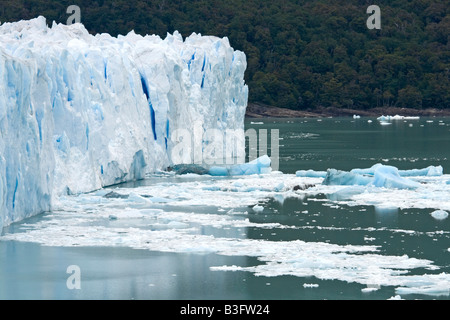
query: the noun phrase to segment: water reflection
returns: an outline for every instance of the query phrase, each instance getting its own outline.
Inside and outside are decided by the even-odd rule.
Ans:
[[[375,215],[377,224],[382,227],[397,228],[398,226],[398,217],[399,209],[395,207],[380,207],[376,206],[375,209]]]

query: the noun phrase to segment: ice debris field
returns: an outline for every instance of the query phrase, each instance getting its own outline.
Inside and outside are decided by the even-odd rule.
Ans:
[[[358,207],[363,219],[367,207],[374,207],[380,210],[423,208],[437,222],[447,220],[450,207],[448,175],[428,176],[414,175],[406,178],[415,186],[401,189],[384,186],[378,187],[370,182],[366,185],[349,185],[349,180],[344,178],[341,185],[335,176],[333,185],[323,183],[326,178],[304,177],[277,172],[229,177],[213,177],[209,175],[164,173],[150,176],[148,182],[137,188],[105,188],[92,193],[60,197],[53,211],[36,222],[22,223],[18,232],[4,234],[0,239],[38,243],[45,246],[85,247],[96,246],[113,246],[163,252],[256,257],[260,263],[255,266],[221,265],[210,267],[213,272],[250,272],[258,276],[273,277],[286,275],[324,280],[337,280],[364,285],[372,291],[384,286],[394,287],[396,295],[421,294],[431,296],[449,296],[450,274],[441,270],[442,266],[428,259],[416,258],[405,255],[392,255],[383,253],[380,246],[370,244],[380,233],[398,234],[412,238],[428,238],[449,243],[450,230],[424,231],[398,229],[349,227],[289,224],[278,222],[268,222],[258,219],[274,210],[267,203],[274,201],[281,204],[286,201],[308,197],[308,201],[319,201],[325,207]],[[337,244],[319,241],[252,239],[247,237],[247,229],[266,231],[276,234],[287,230],[308,230],[312,232],[364,232],[366,244]],[[333,177],[335,170],[329,170],[329,176]],[[418,169],[417,174],[426,172]],[[316,213],[304,211],[307,215]]]
[[[288,174],[270,170],[270,157],[264,156],[247,164],[206,168],[189,166],[179,166],[171,161],[170,152],[174,145],[171,134],[176,129],[243,129],[248,90],[243,80],[246,63],[245,54],[231,49],[228,40],[194,34],[185,40],[177,33],[162,39],[156,36],[143,37],[132,33],[114,38],[106,34],[92,36],[80,25],[67,26],[54,24],[50,29],[43,17],[34,20],[2,24],[0,32],[0,228],[45,211],[40,219],[21,222],[17,232],[3,232],[0,241],[19,241],[67,247],[113,246],[164,252],[256,257],[260,264],[253,266],[220,265],[212,267],[213,271],[251,272],[257,276],[273,277],[286,275],[325,280],[335,280],[366,285],[364,293],[385,286],[394,287],[397,295],[416,293],[434,296],[449,296],[450,274],[441,270],[448,268],[428,259],[383,253],[379,246],[370,243],[378,231],[428,237],[449,243],[450,230],[439,230],[431,232],[370,227],[366,229],[365,244],[336,244],[318,241],[253,239],[247,237],[246,230],[269,230],[274,234],[281,230],[323,230],[320,225],[304,225],[258,220],[271,210],[268,204],[271,200],[281,204],[290,199],[308,199],[322,203],[324,207],[358,207],[362,216],[367,207],[425,210],[437,222],[447,221],[450,210],[450,178],[439,165],[409,171],[379,164],[370,168],[347,171],[332,169],[323,172],[306,170]],[[142,179],[148,180],[137,187],[107,187],[119,183]],[[363,229],[356,227],[345,227],[351,232]],[[341,227],[333,226],[329,230],[341,231]],[[171,166],[171,172],[160,171]],[[305,287],[316,288],[313,282]],[[301,214],[315,214],[306,210]],[[444,254],[450,254],[450,245]]]

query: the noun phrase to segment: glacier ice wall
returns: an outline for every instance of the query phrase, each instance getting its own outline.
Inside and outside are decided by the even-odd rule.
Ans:
[[[125,36],[112,37],[108,34],[90,35],[81,23],[70,26],[55,23],[49,28],[44,17],[0,25],[0,227],[34,214],[50,209],[52,201],[62,194],[87,192],[118,183],[143,178],[145,174],[172,165],[171,151],[176,143],[171,134],[177,129],[206,131],[213,128],[224,132],[228,129],[243,131],[248,89],[244,82],[246,63],[245,53],[231,49],[228,39],[194,34],[184,40],[178,32],[163,39],[158,36],[141,36],[131,32]]]

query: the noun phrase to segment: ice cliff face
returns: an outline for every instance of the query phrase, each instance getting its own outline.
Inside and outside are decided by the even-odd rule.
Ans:
[[[40,17],[34,20],[3,24],[0,28],[0,226],[49,209],[53,200],[60,194],[87,192],[106,186],[143,177],[147,173],[173,165],[171,152],[177,142],[171,134],[178,129],[203,132],[209,129],[216,129],[224,132],[228,129],[243,129],[248,90],[243,80],[246,67],[245,53],[232,50],[228,40],[194,34],[184,40],[177,32],[162,39],[156,35],[143,37],[132,32],[126,36],[112,37],[107,34],[91,36],[81,24],[69,26],[55,24],[49,29],[44,18]]]

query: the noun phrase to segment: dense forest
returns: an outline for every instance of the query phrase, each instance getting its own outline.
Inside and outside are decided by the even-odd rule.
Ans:
[[[156,0],[149,1],[135,0],[59,0],[55,1],[33,0],[0,0],[0,22],[4,22],[45,16],[49,25],[53,21],[65,23],[70,15],[65,12],[69,5],[78,5],[81,9],[81,21],[91,33],[127,34],[131,29],[140,34],[156,34],[162,36],[177,30],[185,37],[193,32],[229,38],[232,47],[246,52],[248,63],[246,81],[250,89],[250,101],[294,109],[313,109],[320,106],[341,108],[366,109],[382,106],[392,106],[412,108],[450,108],[450,0],[337,0],[333,1],[317,0],[308,1],[298,0]],[[370,15],[366,13],[367,7],[374,4],[381,8],[381,30],[368,30],[366,23]]]

